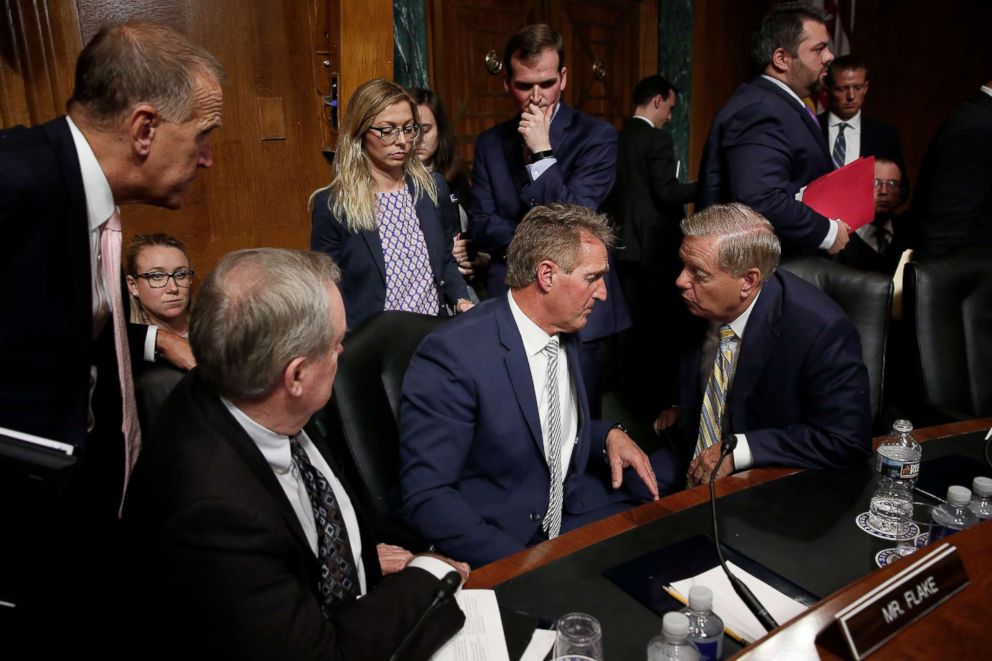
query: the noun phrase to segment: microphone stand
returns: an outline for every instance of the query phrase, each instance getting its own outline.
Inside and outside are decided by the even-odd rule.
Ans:
[[[457,571],[451,571],[445,575],[434,594],[434,598],[391,656],[389,661],[399,661],[403,659],[413,640],[422,628],[428,616],[450,599],[461,585],[461,578]]]
[[[721,549],[716,512],[715,478],[724,460],[736,447],[737,439],[735,435],[726,435],[721,443],[721,452],[717,463],[710,476],[709,487],[712,522],[713,536],[717,554],[720,564],[737,594],[759,621],[766,631],[770,631],[779,625],[770,614],[744,583],[730,572]]]

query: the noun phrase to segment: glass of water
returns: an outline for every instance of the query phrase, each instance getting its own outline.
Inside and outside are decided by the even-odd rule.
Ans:
[[[570,613],[560,617],[556,624],[557,637],[553,657],[555,661],[603,661],[602,640],[602,633],[600,624],[596,618],[590,615],[582,613]]]
[[[932,521],[932,513],[934,506],[927,502],[913,502],[912,520],[917,530],[915,535],[909,535],[910,531],[914,526],[907,526],[907,531],[899,536],[896,551],[902,556],[910,555],[928,541],[929,531]]]

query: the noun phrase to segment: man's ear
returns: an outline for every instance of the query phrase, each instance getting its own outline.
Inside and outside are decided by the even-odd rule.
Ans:
[[[300,397],[304,392],[304,369],[307,358],[301,357],[296,357],[290,361],[284,369],[282,377],[283,385],[289,395],[293,397]]]
[[[536,279],[539,289],[542,293],[548,293],[553,286],[555,277],[558,272],[558,266],[553,261],[547,260],[542,260],[537,267]]]
[[[752,293],[758,289],[760,289],[762,279],[762,275],[759,269],[755,267],[748,270],[742,277],[741,291],[740,295],[742,299],[746,298]]]
[[[162,120],[156,108],[152,104],[142,103],[133,107],[127,117],[127,126],[132,152],[139,159],[144,160],[150,152],[151,146]]]
[[[788,71],[794,56],[785,49],[780,47],[775,50],[772,54],[771,65],[775,70],[781,73]]]

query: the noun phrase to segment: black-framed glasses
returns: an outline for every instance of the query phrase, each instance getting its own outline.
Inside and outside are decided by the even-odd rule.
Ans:
[[[417,138],[421,131],[421,126],[416,124],[410,124],[400,127],[394,126],[376,127],[371,125],[368,129],[376,134],[384,144],[390,145],[396,143],[401,135],[405,136],[406,140],[411,142]]]
[[[885,186],[890,190],[899,189],[903,183],[899,180],[892,179],[884,180],[875,178],[873,181],[874,188],[877,190]]]
[[[187,268],[181,268],[172,273],[168,273],[159,271],[151,271],[141,274],[135,274],[134,277],[145,279],[151,288],[162,288],[166,286],[169,278],[173,279],[178,287],[190,287],[195,271]]]

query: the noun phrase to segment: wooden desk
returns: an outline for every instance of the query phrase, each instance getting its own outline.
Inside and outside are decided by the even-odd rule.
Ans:
[[[595,613],[597,607],[616,621],[604,625],[608,644],[611,636],[623,638],[621,659],[643,649],[646,631],[660,629],[659,617],[628,597],[600,574],[603,569],[645,552],[693,532],[706,532],[708,509],[695,507],[708,501],[708,487],[697,487],[603,520],[473,571],[468,587],[495,587],[509,608],[551,618],[570,608]],[[795,621],[797,626],[782,627],[743,652],[781,659],[785,653],[816,654],[813,639],[836,611],[899,568],[872,571],[871,557],[879,541],[856,532],[845,515],[833,521],[831,529],[816,528],[834,514],[828,512],[815,528],[817,538],[789,540],[788,535],[762,528],[770,514],[765,510],[788,503],[767,503],[771,491],[846,480],[849,473],[865,486],[858,497],[868,502],[870,470],[866,467],[852,471],[805,471],[781,468],[758,468],[717,481],[718,496],[730,496],[722,513],[746,503],[752,508],[729,523],[722,514],[721,534],[725,543],[736,544],[735,529],[743,535],[740,520],[758,528],[750,531],[751,554],[757,544],[786,545],[779,557],[751,557],[793,579],[808,557],[800,554],[821,553],[820,564],[838,552],[838,547],[857,546],[854,564],[844,565],[843,580],[805,586],[816,594],[824,595],[851,581],[851,585],[827,597]],[[992,524],[958,535],[972,585],[899,637],[911,635],[927,637],[915,631],[950,605],[975,603],[977,613],[987,610],[983,599],[988,593],[988,578],[980,576],[973,554],[989,557],[992,529]],[[914,431],[917,438],[926,441],[982,431],[992,426],[992,417]],[[842,510],[847,505],[824,501],[825,509]],[[769,484],[790,476],[788,487]],[[944,614],[940,620],[946,626],[953,618]],[[969,626],[984,624],[980,615]],[[851,534],[851,540],[835,538]]]

